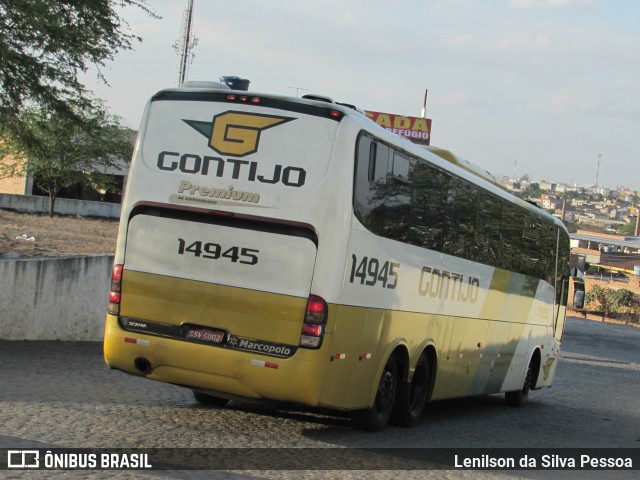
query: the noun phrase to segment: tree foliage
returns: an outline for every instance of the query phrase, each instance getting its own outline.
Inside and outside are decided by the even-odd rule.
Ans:
[[[585,296],[585,303],[592,309],[602,312],[603,320],[612,313],[637,313],[640,309],[634,292],[626,289],[616,289],[604,288],[599,285],[593,285]]]
[[[104,80],[100,69],[120,51],[131,49],[140,38],[131,33],[128,25],[116,9],[131,6],[139,7],[153,17],[158,17],[149,7],[146,0],[0,0],[0,127],[2,135],[10,134],[14,137],[29,137],[30,133],[20,114],[26,107],[37,107],[52,113],[57,117],[66,116],[77,121],[83,120],[77,114],[92,106],[91,94],[78,78],[79,73],[86,72],[91,65],[95,66],[100,77]]]
[[[20,115],[20,120],[30,132],[29,141],[23,141],[22,137],[6,137],[0,146],[0,155],[5,159],[0,165],[0,178],[25,174],[31,177],[39,188],[47,192],[50,199],[49,216],[53,215],[56,198],[62,189],[78,183],[83,184],[99,184],[104,188],[110,186],[104,183],[106,177],[102,173],[111,167],[119,167],[130,160],[133,147],[134,131],[120,126],[117,117],[108,114],[104,108],[98,103],[91,112],[75,111],[73,117],[57,112],[52,113],[39,109],[29,109]]]
[[[632,223],[630,223],[618,226],[616,232],[619,235],[630,236],[634,236],[636,224],[635,221]]]
[[[634,292],[626,289],[611,290],[609,301],[612,307],[612,311],[620,313],[636,313],[638,306]]]
[[[604,320],[611,310],[611,306],[609,300],[609,296],[608,292],[611,291],[607,288],[603,288],[599,285],[595,285],[585,294],[585,303],[592,308],[601,311]]]
[[[527,185],[524,192],[524,196],[528,198],[539,198],[542,194],[542,190],[539,183],[535,182]]]

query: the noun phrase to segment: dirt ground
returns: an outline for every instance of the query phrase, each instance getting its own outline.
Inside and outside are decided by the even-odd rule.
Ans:
[[[22,256],[66,256],[111,254],[115,252],[118,223],[117,219],[95,219],[67,216],[56,216],[51,218],[46,215],[32,214],[24,214],[0,209],[0,257],[11,257],[15,254]]]

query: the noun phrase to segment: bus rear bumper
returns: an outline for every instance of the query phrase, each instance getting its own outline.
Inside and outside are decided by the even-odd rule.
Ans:
[[[107,365],[113,369],[163,382],[203,391],[225,394],[232,398],[263,399],[298,403],[310,406],[318,405],[321,380],[325,376],[318,358],[322,351],[300,349],[290,358],[280,358],[253,352],[244,352],[168,338],[124,331],[119,325],[116,316],[107,315],[104,343],[104,354]]]

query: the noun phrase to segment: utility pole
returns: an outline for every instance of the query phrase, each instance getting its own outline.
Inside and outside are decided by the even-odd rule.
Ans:
[[[426,119],[427,111],[427,103],[428,89],[425,89],[424,99],[423,103],[423,107],[421,111],[421,118]]]
[[[425,89],[424,99],[423,103],[423,107],[421,113],[421,118],[425,119],[426,121],[427,117],[427,105],[428,89]],[[431,132],[429,132],[429,136],[427,140],[426,145],[430,145],[431,136]]]
[[[198,40],[193,34],[192,28],[193,22],[193,8],[194,0],[186,0],[182,21],[180,37],[174,44],[173,47],[176,50],[178,58],[177,69],[177,85],[181,86],[187,78],[188,68],[193,59],[194,55],[192,51],[197,44]]]

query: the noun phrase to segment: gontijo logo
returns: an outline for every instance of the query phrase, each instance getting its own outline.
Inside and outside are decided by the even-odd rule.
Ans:
[[[182,119],[184,122],[209,139],[209,147],[223,155],[232,155],[236,157],[241,157],[257,152],[261,132],[268,129],[290,121],[295,118],[234,111],[228,111],[213,117],[211,122]]]
[[[164,150],[159,152],[156,165],[159,170],[170,172],[178,171],[183,174],[213,177],[275,185],[280,184],[289,187],[299,188],[305,184],[307,172],[303,167],[279,164],[280,155],[285,149],[281,142],[277,142],[279,149],[259,163],[255,160],[239,158],[258,152],[261,132],[297,119],[290,117],[241,112],[229,110],[213,116],[210,122],[200,120],[182,119],[183,122],[208,139],[208,147],[216,151],[220,156],[199,153]],[[200,189],[201,196],[204,190]]]

